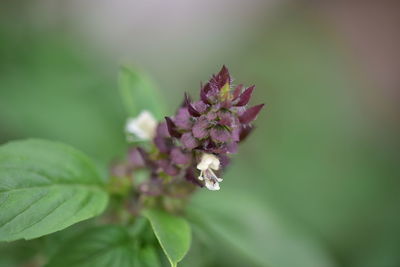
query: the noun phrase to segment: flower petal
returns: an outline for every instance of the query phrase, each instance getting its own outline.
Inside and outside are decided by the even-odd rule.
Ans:
[[[186,149],[193,149],[198,146],[198,142],[193,136],[191,132],[187,132],[182,135],[180,139],[183,145]]]
[[[229,131],[221,127],[215,127],[210,130],[210,135],[213,141],[218,142],[226,142],[230,140],[231,139],[231,135]]]
[[[212,191],[216,191],[220,190],[220,187],[218,181],[213,181],[209,179],[205,179],[205,184],[206,188]]]
[[[218,123],[221,125],[231,127],[233,126],[235,120],[234,115],[228,112],[220,112],[219,111],[218,116],[220,119]]]
[[[180,129],[184,130],[188,130],[191,129],[192,125],[191,117],[186,106],[184,107],[179,109],[177,113],[174,118],[174,122],[176,126]]]
[[[203,139],[207,137],[208,136],[208,132],[209,122],[206,117],[203,116],[199,118],[195,123],[192,130],[193,136],[199,139]]]
[[[198,112],[203,113],[207,110],[208,104],[207,106],[204,102],[200,101],[199,101],[192,103],[193,106]]]
[[[181,148],[176,147],[172,149],[170,154],[171,160],[173,163],[178,165],[180,164],[185,165],[189,163],[190,163],[191,155],[192,154],[184,153],[181,149]]]

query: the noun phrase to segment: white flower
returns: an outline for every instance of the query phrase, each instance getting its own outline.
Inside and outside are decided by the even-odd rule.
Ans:
[[[198,178],[200,180],[204,180],[205,182],[205,186],[210,190],[214,190],[212,191],[218,190],[220,189],[219,182],[222,182],[223,180],[222,178],[218,178],[213,171],[214,170],[219,170],[220,166],[220,162],[218,158],[219,157],[214,156],[216,155],[204,153],[201,158],[200,162],[198,164],[196,168],[200,170],[200,174]]]
[[[128,118],[125,128],[126,133],[130,135],[134,135],[136,136],[141,140],[148,140],[152,139],[155,135],[156,132],[157,122],[153,115],[148,111],[147,110],[143,110],[137,117],[133,118]]]

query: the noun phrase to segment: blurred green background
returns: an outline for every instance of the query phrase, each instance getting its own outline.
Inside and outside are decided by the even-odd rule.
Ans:
[[[265,1],[259,0],[175,1],[56,1],[2,1],[0,12],[0,143],[15,139],[37,137],[61,141],[72,145],[89,154],[105,171],[110,161],[126,150],[123,128],[126,117],[118,94],[117,81],[118,66],[122,63],[131,63],[149,73],[156,81],[170,113],[181,103],[184,90],[196,96],[200,81],[205,81],[225,63],[238,83],[256,84],[254,103],[267,103],[257,122],[257,130],[241,147],[225,177],[220,193],[200,191],[194,201],[215,208],[209,213],[215,231],[224,232],[224,238],[211,249],[194,246],[184,263],[188,266],[317,266],[390,267],[400,266],[400,255],[399,106],[400,65],[399,61],[400,33],[399,4],[394,1]],[[196,260],[214,254],[208,263]],[[229,246],[235,247],[240,253],[233,253]]]

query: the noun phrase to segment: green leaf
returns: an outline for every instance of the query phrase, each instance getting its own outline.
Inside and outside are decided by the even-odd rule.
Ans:
[[[42,140],[31,139],[23,141],[16,141],[0,146],[0,241],[10,241],[20,239],[32,239],[61,230],[73,224],[100,214],[107,205],[108,196],[104,189],[104,185],[94,165],[85,155],[71,147],[60,143]]]
[[[141,249],[139,254],[139,258],[141,263],[143,267],[156,267],[161,265],[159,260],[157,252],[153,247],[148,246],[146,247]]]
[[[217,194],[200,195],[194,199],[188,209],[189,219],[192,223],[209,233],[209,239],[208,248],[212,250],[218,250],[219,255],[227,266],[244,266],[239,261],[253,261],[249,266],[274,266],[289,267],[293,266],[306,267],[310,266],[331,267],[336,266],[331,256],[321,243],[309,234],[302,231],[277,214],[264,203],[258,201],[252,197],[242,192],[232,193],[221,192]]]
[[[172,267],[177,266],[178,261],[181,261],[189,249],[191,241],[191,230],[189,225],[185,219],[172,215],[160,210],[147,210],[143,213],[149,220],[156,236],[162,248],[170,262]]]
[[[159,266],[157,255],[153,248],[148,246],[140,249],[137,240],[132,239],[127,229],[121,226],[112,225],[108,225],[91,229],[64,243],[59,249],[46,266],[49,267],[87,267],[91,266],[102,267],[114,266],[123,267],[135,267],[139,266],[150,267],[155,267]]]
[[[120,71],[119,78],[119,86],[120,92],[126,111],[129,116],[135,117],[143,110],[147,110],[151,112],[157,119],[162,119],[165,113],[164,110],[164,105],[160,95],[154,84],[150,78],[144,74],[136,70],[131,67],[123,66]]]

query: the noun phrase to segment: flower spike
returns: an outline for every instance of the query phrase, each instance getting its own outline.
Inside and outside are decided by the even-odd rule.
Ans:
[[[254,92],[254,85],[244,89],[243,84],[232,88],[232,79],[225,64],[218,73],[210,78],[200,89],[200,101],[192,100],[186,92],[183,103],[179,108],[174,116],[165,117],[165,122],[159,122],[157,126],[148,127],[150,120],[141,118],[131,124],[134,130],[150,128],[149,135],[153,143],[152,149],[148,151],[140,147],[131,152],[128,171],[137,168],[148,168],[152,178],[138,186],[139,194],[154,195],[182,196],[182,184],[188,194],[194,190],[195,186],[204,187],[213,191],[220,191],[220,184],[223,180],[220,175],[222,170],[230,163],[230,155],[237,152],[238,144],[248,137],[254,128],[252,123],[265,104],[257,105],[249,108],[248,104]],[[138,165],[136,158],[140,160]]]

